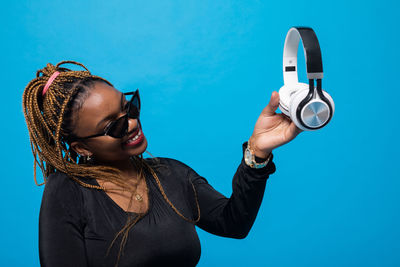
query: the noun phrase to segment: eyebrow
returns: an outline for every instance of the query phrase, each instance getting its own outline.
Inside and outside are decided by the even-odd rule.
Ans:
[[[116,117],[116,114],[111,114],[107,116],[101,120],[97,123],[96,128],[97,128],[103,123],[108,120],[112,119]],[[124,105],[124,102],[125,98],[123,93],[121,93],[121,110]]]

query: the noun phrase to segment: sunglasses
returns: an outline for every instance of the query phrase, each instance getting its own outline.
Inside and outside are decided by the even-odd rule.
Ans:
[[[126,114],[122,116],[108,124],[102,133],[97,134],[84,137],[76,137],[72,139],[79,140],[86,139],[101,136],[110,136],[116,138],[121,138],[125,136],[128,132],[129,124],[128,119],[138,119],[140,114],[140,102],[139,89],[133,92],[123,93],[125,95],[133,95],[129,102],[125,105]]]

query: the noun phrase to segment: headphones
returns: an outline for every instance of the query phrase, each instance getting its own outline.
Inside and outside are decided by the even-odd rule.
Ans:
[[[323,73],[321,52],[318,40],[314,31],[308,27],[292,27],[288,32],[285,40],[283,58],[283,68],[284,86],[279,89],[280,100],[279,107],[283,114],[289,117],[295,124],[299,128],[306,131],[311,131],[320,129],[327,125],[334,113],[334,103],[332,97],[322,89],[322,83]],[[302,42],[306,61],[308,84],[298,82],[297,61],[297,56],[300,38]],[[316,80],[316,89],[315,87],[314,80]]]

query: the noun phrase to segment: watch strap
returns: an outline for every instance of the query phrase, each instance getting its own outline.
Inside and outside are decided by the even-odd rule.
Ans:
[[[254,154],[254,152],[248,144],[248,141],[243,144],[244,157],[244,161],[246,165],[252,168],[257,169],[265,168],[272,159],[273,157],[272,151],[266,159],[258,157]]]
[[[255,160],[257,163],[261,163],[266,161],[267,159],[268,158],[263,158],[257,157],[255,154],[254,156]]]

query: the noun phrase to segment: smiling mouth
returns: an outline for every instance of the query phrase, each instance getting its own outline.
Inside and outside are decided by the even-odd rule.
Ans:
[[[142,131],[140,127],[138,127],[138,129],[130,136],[128,140],[124,142],[124,145],[130,146],[135,145],[139,143],[143,140],[143,136]]]

